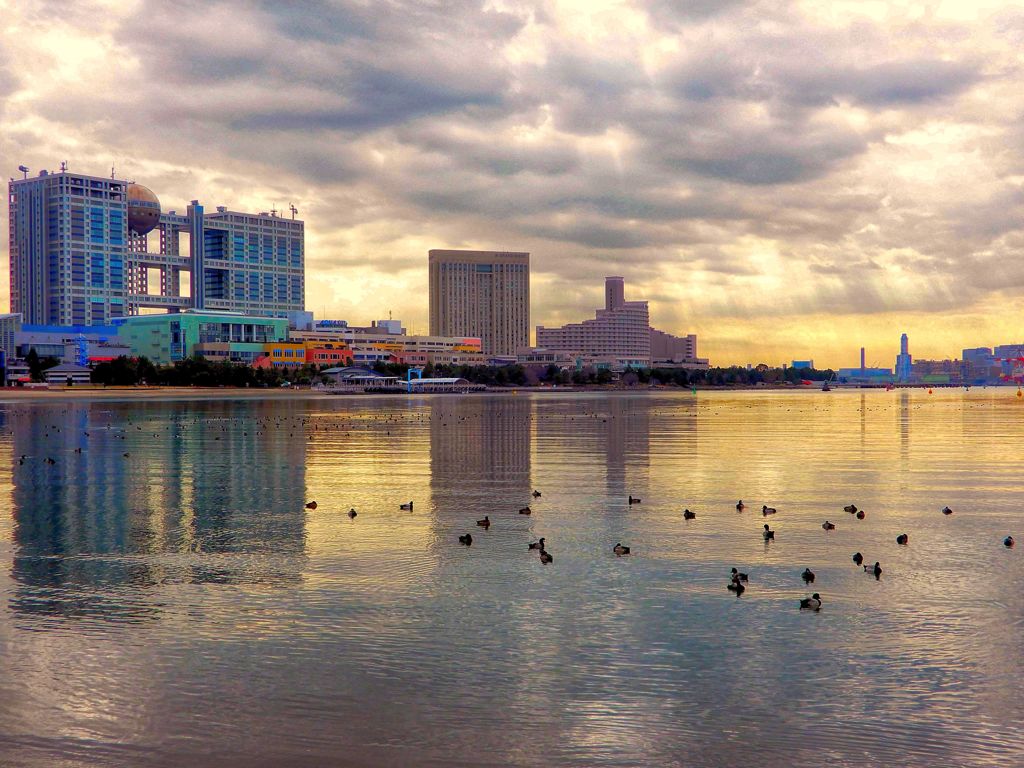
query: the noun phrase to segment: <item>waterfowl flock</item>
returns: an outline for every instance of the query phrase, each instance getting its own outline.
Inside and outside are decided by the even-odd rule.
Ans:
[[[118,429],[101,427],[96,430],[98,434],[93,438],[126,440],[125,430],[133,430],[128,436],[144,431],[142,427],[129,422],[118,434]],[[749,576],[733,567],[728,586],[730,590],[738,596],[749,588]],[[17,460],[18,466],[24,466],[28,462],[41,462],[50,467],[58,463],[57,458],[61,459],[62,464],[71,459],[58,453],[48,456],[29,456],[22,454]],[[869,565],[860,551],[853,555],[853,562],[866,573],[880,580],[883,570],[879,560]],[[535,542],[526,542],[528,550],[538,553],[541,564],[553,564],[553,557],[547,549],[547,543],[543,537]],[[284,428],[288,419],[275,419],[257,419],[259,429],[253,431],[255,435]],[[866,520],[866,512],[854,504],[847,504],[841,509],[858,520]],[[821,597],[816,592],[812,597],[801,600],[801,607],[810,607],[816,611],[821,609]],[[776,533],[766,522],[763,526],[762,537],[766,546],[775,541]],[[631,554],[631,548],[618,541],[612,549],[613,553],[618,557]],[[814,584],[816,577],[811,568],[805,568],[800,575],[806,584]],[[902,547],[909,547],[909,534],[904,532],[895,537],[896,544]],[[301,423],[304,428],[315,431],[320,427],[308,419],[292,419],[297,423]],[[777,508],[764,504],[761,510],[764,517],[780,514]],[[467,547],[472,545],[472,535],[467,533],[458,536],[458,543]],[[682,511],[683,520],[691,521],[697,519],[697,513],[687,508]],[[489,530],[492,520],[486,515],[483,519],[476,521],[476,525],[485,530]],[[414,512],[414,502],[410,500],[399,504],[399,510]],[[315,499],[304,503],[305,510],[316,511],[321,506]],[[837,531],[837,526],[832,520],[825,520],[821,527],[826,531]],[[1010,549],[1015,546],[1015,538],[1008,534],[1002,541],[1005,548]],[[630,495],[626,499],[627,505],[631,507],[641,503],[641,499]],[[741,498],[735,505],[735,510],[742,514],[748,507]],[[528,516],[535,511],[528,505],[518,509],[518,514]],[[944,516],[953,515],[954,511],[949,505],[940,508],[939,512]],[[69,446],[65,449],[67,453],[80,454],[84,451],[81,445],[73,448]],[[542,498],[541,490],[533,489],[530,495],[534,501]],[[54,424],[46,434],[47,438],[52,431],[55,435],[61,432],[61,428]],[[171,425],[164,430],[176,436],[175,431],[179,429],[179,425]],[[348,517],[354,521],[358,512],[353,508],[348,511]],[[134,454],[124,450],[121,454],[124,459],[129,459]],[[539,516],[543,516],[543,504],[538,503]],[[90,438],[90,431],[78,432],[86,438]],[[129,445],[122,446],[136,451],[137,445]],[[144,449],[139,449],[135,456],[145,455]],[[206,437],[218,441],[220,435]],[[147,427],[146,434],[139,436],[143,438],[148,437],[149,432]],[[702,511],[702,527],[706,517]],[[227,431],[228,427],[223,425],[221,432]],[[806,606],[802,604],[808,601],[814,605]],[[496,514],[496,518],[500,524],[501,516]],[[755,501],[751,505],[756,511]],[[781,517],[785,519],[785,509]],[[823,573],[823,578],[827,579],[827,575]],[[465,417],[459,419],[464,421]]]

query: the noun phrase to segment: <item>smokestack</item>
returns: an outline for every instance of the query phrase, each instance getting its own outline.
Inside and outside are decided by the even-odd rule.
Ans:
[[[608,276],[606,279],[606,309],[611,310],[619,308],[624,305],[624,278],[620,276]]]
[[[861,346],[860,353],[860,365],[861,371],[864,371],[866,367],[865,364],[865,348]]]
[[[903,333],[901,337],[901,354],[907,355],[909,350],[908,337],[906,333]]]

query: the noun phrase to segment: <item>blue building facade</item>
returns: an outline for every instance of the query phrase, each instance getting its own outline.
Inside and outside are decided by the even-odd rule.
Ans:
[[[221,207],[210,213],[195,199],[188,205],[184,216],[172,211],[161,213],[159,201],[150,190],[129,181],[70,173],[63,169],[58,173],[40,172],[38,176],[12,180],[9,185],[11,295],[12,312],[21,313],[25,323],[65,326],[101,325],[151,309],[175,312],[190,308],[237,312],[266,317],[285,317],[291,312],[304,309],[304,222],[273,212],[248,215]]]
[[[128,313],[127,263],[128,259],[127,202],[127,182],[63,173],[50,174],[44,171],[36,178],[12,181],[9,186],[10,226],[11,305],[13,312],[22,314],[24,323],[68,326],[102,324]]]

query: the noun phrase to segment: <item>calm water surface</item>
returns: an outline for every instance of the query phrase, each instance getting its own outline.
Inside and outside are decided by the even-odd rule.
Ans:
[[[0,404],[0,766],[476,766],[480,765],[659,766],[1000,766],[1024,764],[1024,594],[1023,406],[1009,389],[886,392],[521,395],[455,397]],[[813,568],[825,606],[819,614],[798,611],[803,567]],[[751,573],[749,589],[739,600],[725,589],[731,566]],[[775,543],[762,543],[760,505],[777,506]],[[857,549],[885,569],[878,582],[850,562]],[[555,563],[543,567],[526,544],[544,535]],[[867,511],[863,522],[841,511],[851,501]],[[620,540],[634,555],[617,559],[610,550]],[[1023,543],[1013,551],[1000,543],[1011,532]],[[473,524],[487,513],[494,525],[486,532]],[[456,543],[466,531],[475,537],[471,549]]]

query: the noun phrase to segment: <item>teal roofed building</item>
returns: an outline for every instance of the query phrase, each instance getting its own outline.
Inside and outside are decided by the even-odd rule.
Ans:
[[[119,339],[130,347],[133,355],[144,356],[157,364],[168,364],[194,356],[252,364],[263,352],[263,343],[286,341],[288,337],[288,319],[249,316],[237,313],[194,310],[186,310],[179,313],[133,316],[116,321]]]

